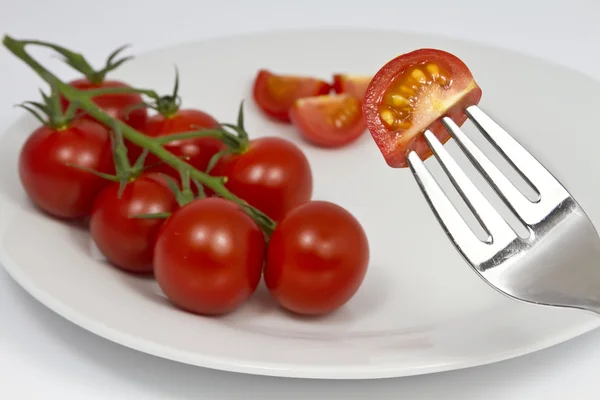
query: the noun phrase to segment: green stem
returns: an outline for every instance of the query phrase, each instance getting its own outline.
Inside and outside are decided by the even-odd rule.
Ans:
[[[154,139],[157,142],[162,145],[176,141],[205,137],[213,137],[220,140],[230,147],[236,148],[241,146],[240,140],[235,136],[221,129],[202,129],[195,131],[191,131],[165,136],[158,137]]]
[[[84,91],[85,95],[89,97],[95,97],[104,95],[121,94],[136,93],[141,94],[158,100],[159,96],[155,91],[146,89],[141,89],[129,87],[108,87],[110,88],[89,89]]]
[[[133,143],[148,150],[169,165],[179,171],[187,169],[191,178],[212,189],[215,194],[221,197],[232,201],[250,211],[251,216],[259,223],[269,237],[275,227],[275,222],[260,211],[248,206],[247,202],[231,193],[224,185],[226,177],[213,177],[194,168],[184,161],[164,148],[160,142],[149,137],[122,122],[111,117],[97,106],[86,91],[81,91],[63,82],[28,54],[25,48],[27,44],[36,44],[36,41],[18,41],[7,35],[3,40],[4,46],[16,56],[29,66],[48,83],[62,93],[65,98],[71,102],[77,102],[80,109],[85,110],[91,117],[104,124],[120,131],[123,136]]]

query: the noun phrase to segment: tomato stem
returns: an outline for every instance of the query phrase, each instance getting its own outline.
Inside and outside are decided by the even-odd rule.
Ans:
[[[234,202],[244,209],[261,227],[268,237],[275,227],[275,222],[259,210],[248,205],[247,202],[231,193],[224,185],[226,178],[222,177],[211,176],[194,168],[183,160],[165,149],[160,142],[143,134],[119,120],[113,118],[98,107],[92,100],[87,91],[81,91],[62,81],[32,57],[26,50],[26,45],[35,44],[50,47],[54,46],[44,42],[28,40],[19,41],[5,34],[3,41],[5,47],[30,67],[48,83],[64,96],[68,101],[78,103],[79,108],[83,110],[90,116],[123,135],[126,139],[153,154],[170,166],[180,171],[185,170],[189,173],[189,177],[198,183],[210,188],[218,196]]]
[[[30,44],[36,45],[49,48],[55,51],[61,55],[66,63],[74,69],[83,74],[91,83],[98,84],[103,82],[107,73],[117,68],[125,62],[132,59],[132,56],[124,57],[117,60],[117,56],[126,48],[130,45],[125,45],[120,47],[111,53],[108,58],[104,68],[100,70],[95,70],[84,57],[82,54],[70,50],[64,47],[48,42],[36,40],[25,40],[19,42],[25,45]]]

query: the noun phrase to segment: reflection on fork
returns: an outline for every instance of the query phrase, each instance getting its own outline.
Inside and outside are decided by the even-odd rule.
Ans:
[[[470,180],[431,131],[424,132],[426,141],[452,183],[486,232],[486,238],[479,239],[467,224],[416,153],[412,151],[408,156],[408,162],[414,176],[437,219],[461,255],[486,282],[508,296],[531,303],[584,309],[600,314],[600,239],[593,225],[581,207],[553,175],[512,137],[477,106],[471,106],[464,111],[479,130],[534,189],[538,195],[533,201],[524,196],[450,118],[444,118],[442,122],[472,163],[530,233],[526,238],[520,237]]]

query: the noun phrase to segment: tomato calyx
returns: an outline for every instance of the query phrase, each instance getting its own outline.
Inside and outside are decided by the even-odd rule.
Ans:
[[[39,41],[31,41],[30,43],[39,45],[50,48],[58,53],[63,57],[63,61],[77,71],[84,75],[91,83],[100,84],[105,80],[107,74],[133,58],[133,56],[118,57],[130,45],[123,45],[112,52],[108,57],[105,66],[101,69],[95,70],[82,54],[70,50],[66,48],[52,43]]]
[[[28,101],[15,105],[24,109],[34,116],[43,125],[56,131],[61,131],[67,129],[76,116],[78,109],[77,103],[71,103],[65,112],[63,113],[60,103],[59,93],[55,90],[51,90],[50,95],[47,94],[40,90],[43,102]]]

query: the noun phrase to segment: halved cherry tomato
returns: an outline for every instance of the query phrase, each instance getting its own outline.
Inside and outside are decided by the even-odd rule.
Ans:
[[[291,120],[306,140],[315,144],[325,147],[338,147],[349,143],[355,140],[367,129],[361,111],[361,101],[349,94],[344,93],[303,98],[297,100],[290,112]]]
[[[343,74],[333,74],[333,88],[336,93],[348,93],[362,101],[364,98],[365,93],[368,86],[371,81],[372,76],[355,75]]]
[[[431,130],[443,144],[451,137],[440,122],[441,117],[447,116],[460,126],[467,120],[464,109],[479,102],[482,92],[467,66],[457,57],[444,51],[433,49],[420,49],[400,56],[390,61],[379,70],[372,80],[367,90],[363,107],[363,112],[370,132],[389,166],[398,168],[407,166],[406,157],[412,149],[424,160],[432,153],[421,134],[427,129]]]
[[[144,108],[134,108],[134,106],[139,105],[143,103],[143,99],[140,94],[132,93],[124,93],[122,94],[110,94],[94,97],[92,100],[104,111],[112,117],[120,120],[129,125],[135,129],[140,130],[144,127],[147,119],[147,110]],[[100,83],[94,83],[85,78],[71,81],[70,85],[80,90],[85,90],[107,88],[122,88],[130,87],[126,83],[114,80],[106,80]],[[61,98],[63,109],[66,109],[69,103],[66,99]],[[86,115],[86,118],[94,119]]]
[[[328,94],[332,87],[327,82],[315,78],[299,76],[285,75],[278,75],[266,70],[260,70],[254,82],[253,93],[254,100],[263,111],[272,118],[286,122],[290,122],[289,111],[298,98]]]

